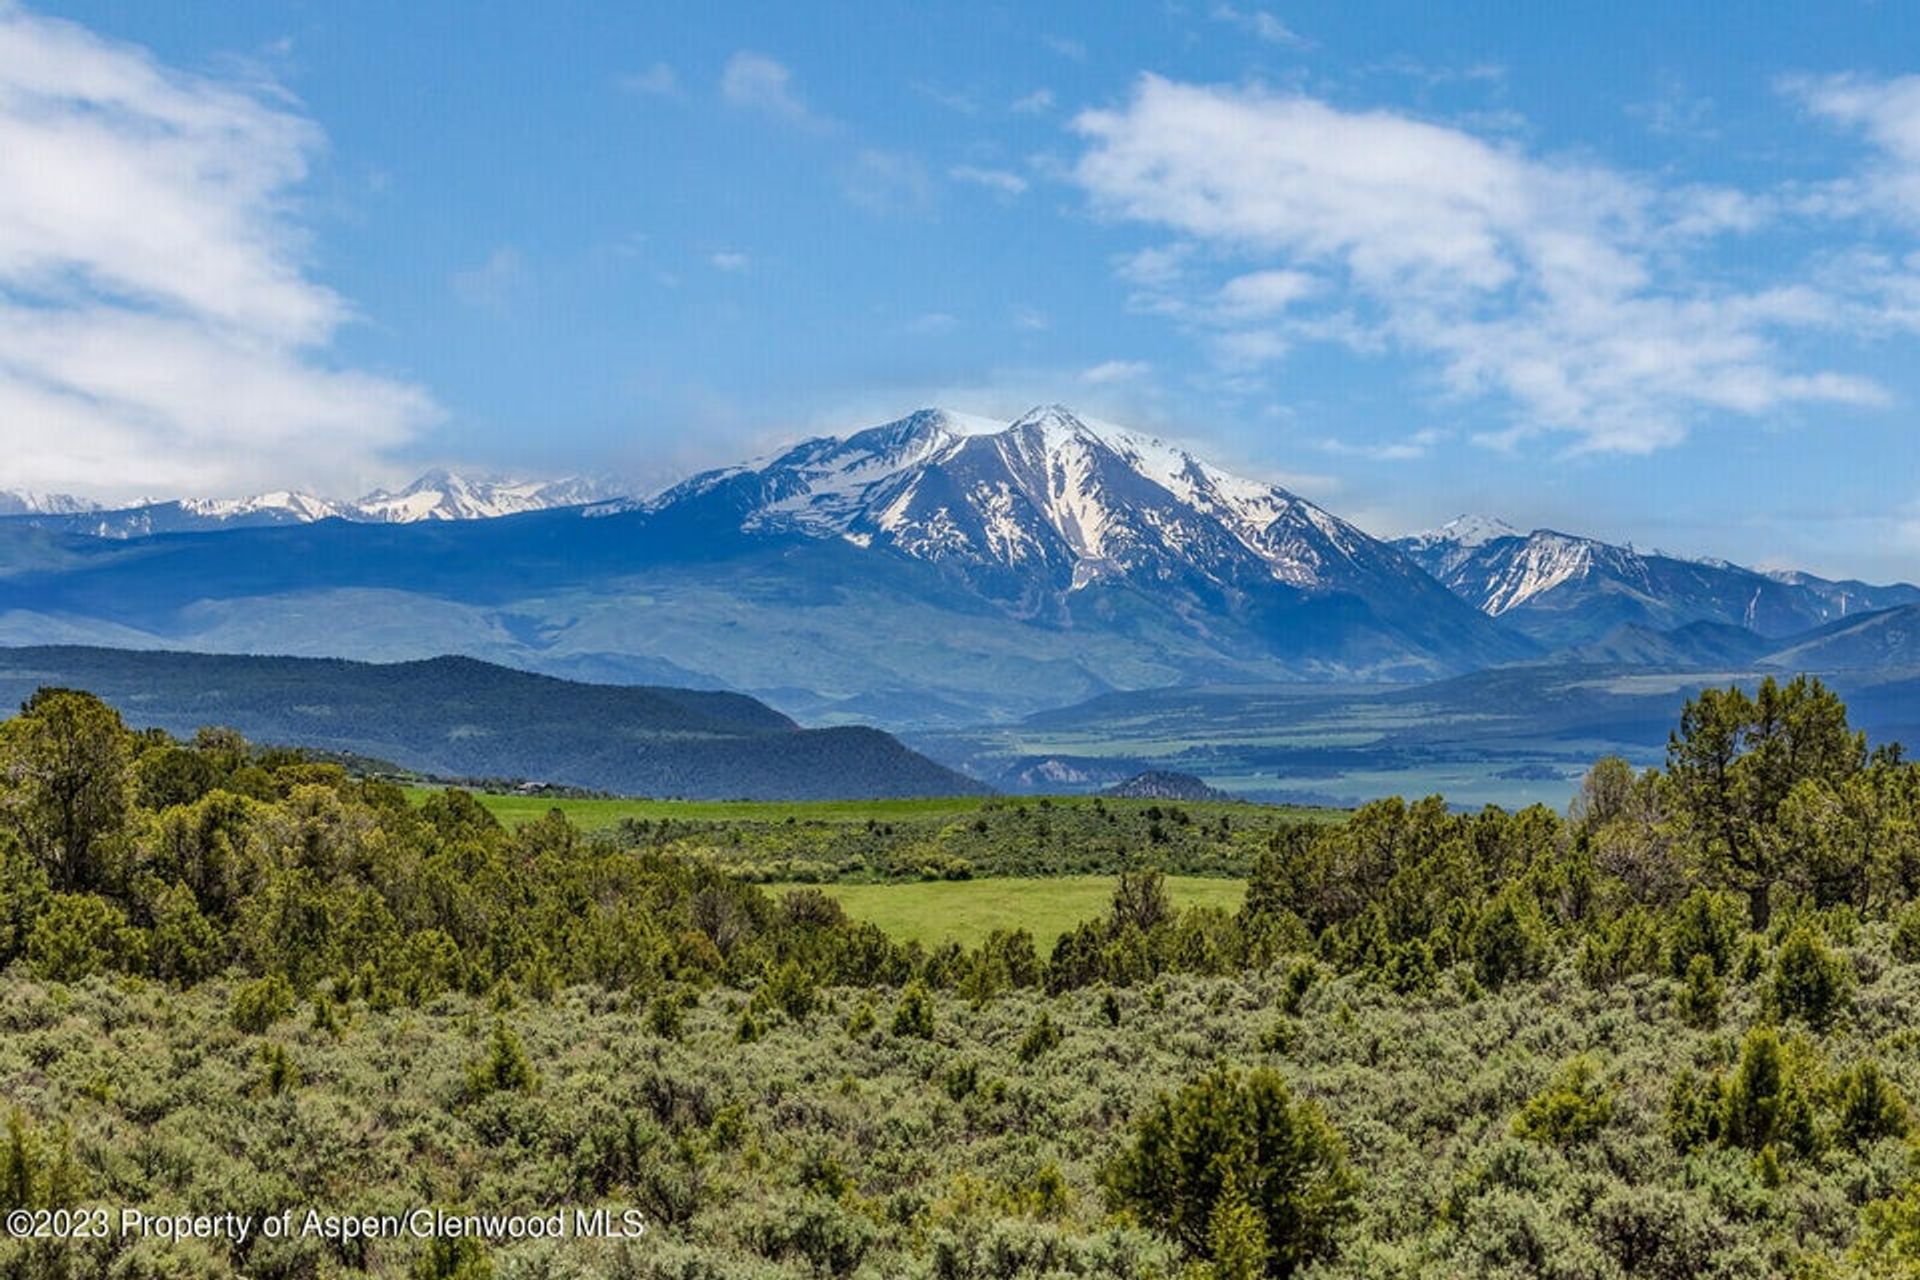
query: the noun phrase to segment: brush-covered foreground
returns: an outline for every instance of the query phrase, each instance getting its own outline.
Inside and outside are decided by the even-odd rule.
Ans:
[[[1010,994],[980,1005],[936,994],[929,1038],[893,1029],[898,991],[833,988],[802,1016],[771,1015],[755,1044],[738,1042],[744,996],[716,991],[692,999],[668,1028],[644,1004],[584,988],[507,1008],[460,994],[384,1013],[350,1001],[319,1029],[306,1009],[258,1034],[232,1027],[226,983],[175,994],[148,983],[95,978],[72,988],[15,975],[0,996],[0,1077],[30,1122],[42,1177],[65,1153],[82,1202],[267,1213],[289,1204],[380,1214],[428,1203],[458,1210],[600,1205],[641,1208],[651,1227],[639,1240],[512,1243],[455,1255],[417,1241],[259,1243],[236,1258],[223,1246],[145,1242],[0,1247],[4,1274],[150,1276],[485,1275],[558,1277],[1169,1276],[1182,1274],[1178,1248],[1111,1204],[1102,1181],[1148,1104],[1214,1060],[1274,1068],[1341,1133],[1360,1188],[1334,1257],[1297,1273],[1317,1277],[1731,1277],[1909,1275],[1920,1201],[1905,1140],[1848,1131],[1848,1071],[1874,1059],[1893,1088],[1920,1097],[1920,1059],[1909,1013],[1920,999],[1920,966],[1892,961],[1883,932],[1868,931],[1845,954],[1861,980],[1845,1023],[1824,1036],[1793,1027],[1783,1033],[1812,1110],[1818,1154],[1721,1146],[1676,1150],[1669,1113],[1676,1079],[1737,1071],[1745,1028],[1761,1020],[1767,981],[1729,977],[1718,1027],[1689,1026],[1676,980],[1640,977],[1595,990],[1567,965],[1544,978],[1469,998],[1465,973],[1418,998],[1288,963],[1239,977],[1173,977],[1137,991]],[[529,1074],[498,1080],[496,1027],[523,1049]],[[1584,1091],[1563,1089],[1570,1061],[1592,1066]]]
[[[641,1275],[676,1280],[764,1275],[1127,1276],[1222,1280],[1302,1276],[1821,1277],[1920,1275],[1920,1198],[1910,1106],[1920,1075],[1920,769],[1893,746],[1870,749],[1830,690],[1799,681],[1708,692],[1686,706],[1663,772],[1599,761],[1571,811],[1453,813],[1439,798],[1371,803],[1337,824],[1276,823],[1253,850],[1239,906],[1177,904],[1162,874],[1187,851],[1241,852],[1241,822],[1078,809],[1098,860],[1123,859],[1107,908],[1040,948],[1028,930],[995,930],[974,946],[895,939],[812,885],[771,894],[652,824],[585,834],[558,813],[509,829],[463,792],[412,802],[398,788],[210,731],[189,743],[135,733],[88,694],[45,690],[0,729],[0,1211],[60,1215],[100,1205],[208,1213],[637,1210],[654,1229],[640,1240],[520,1244],[502,1236],[188,1245],[189,1258],[128,1236],[4,1245],[0,1276],[332,1275]],[[1056,816],[1036,806],[958,825],[1016,858],[1053,856],[1031,828]]]

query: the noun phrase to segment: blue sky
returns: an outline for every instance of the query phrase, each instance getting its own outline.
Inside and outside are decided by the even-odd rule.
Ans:
[[[255,3],[0,5],[0,391],[1,485],[112,495],[299,487],[347,494],[437,461],[514,472],[612,471],[652,484],[810,432],[848,430],[929,403],[1006,416],[1052,400],[1190,442],[1223,463],[1281,481],[1383,535],[1422,527],[1464,510],[1702,554],[1880,578],[1920,578],[1920,244],[1920,22],[1901,4],[1665,5],[1412,4],[698,5]]]

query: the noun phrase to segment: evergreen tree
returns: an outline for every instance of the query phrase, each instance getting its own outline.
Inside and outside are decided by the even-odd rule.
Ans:
[[[1266,1275],[1286,1278],[1307,1263],[1333,1256],[1338,1229],[1353,1216],[1357,1181],[1347,1168],[1343,1143],[1314,1105],[1295,1101],[1277,1073],[1262,1068],[1245,1074],[1219,1066],[1170,1095],[1162,1094],[1135,1125],[1133,1139],[1106,1173],[1114,1200],[1177,1242],[1190,1257],[1241,1267],[1264,1250]]]

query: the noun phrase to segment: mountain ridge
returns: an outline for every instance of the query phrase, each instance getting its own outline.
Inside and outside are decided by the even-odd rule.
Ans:
[[[1920,600],[1920,588],[1878,588],[1651,555],[1546,530],[1521,536],[1488,519],[1458,521],[1415,545],[1387,543],[1284,487],[1233,473],[1167,441],[1044,404],[1006,424],[932,408],[840,436],[815,436],[746,463],[702,472],[656,494],[479,518],[406,518],[438,505],[457,477],[426,477],[391,520],[269,518],[257,524],[101,538],[59,521],[0,519],[0,644],[102,643],[128,647],[396,660],[453,652],[571,679],[736,689],[774,702],[811,724],[875,723],[918,728],[1001,722],[1111,693],[1202,683],[1429,682],[1613,640],[1587,658],[1708,661],[1747,650],[1738,634],[1676,634],[1692,622],[1747,626],[1771,642],[1871,604]],[[1438,554],[1458,559],[1444,582],[1422,562]]]
[[[1079,606],[1100,587],[1158,593],[1178,612],[1256,635],[1303,662],[1337,665],[1364,649],[1363,666],[1401,664],[1431,673],[1469,662],[1522,656],[1528,648],[1479,623],[1397,551],[1284,488],[1234,475],[1158,438],[1082,418],[1063,406],[1048,404],[992,431],[973,418],[955,430],[954,414],[933,408],[842,438],[818,437],[754,464],[702,473],[646,502],[615,506],[661,518],[700,519],[741,534],[780,533],[832,538],[938,567],[1018,617],[1073,627],[1102,605]],[[1300,618],[1315,603],[1345,616],[1324,636]]]
[[[78,535],[122,540],[168,533],[209,532],[248,527],[312,523],[332,519],[361,523],[409,523],[425,521],[487,519],[541,510],[603,502],[617,496],[611,483],[582,477],[530,481],[470,476],[436,467],[398,490],[376,489],[354,500],[335,500],[295,490],[276,490],[234,499],[195,497],[143,501],[115,508],[67,495],[40,495],[0,490],[0,521]]]
[[[463,777],[511,777],[655,797],[792,800],[978,793],[982,785],[903,746],[890,735],[868,728],[805,729],[761,701],[737,693],[650,686],[611,686],[559,679],[454,655],[384,665],[329,659],[110,649],[90,646],[0,647],[0,703],[18,704],[44,684],[86,689],[118,708],[130,723],[186,736],[206,724],[234,728],[255,742],[306,747],[386,760],[430,774]]]
[[[1394,543],[1471,607],[1554,649],[1597,642],[1618,627],[1631,625],[1662,632],[1699,621],[1739,626],[1771,639],[1784,638],[1842,618],[1920,601],[1920,588],[1904,583],[1876,586],[1852,580],[1830,580],[1799,571],[1760,571],[1726,561],[1649,552],[1551,529],[1468,538],[1448,537],[1444,529],[1400,539]]]

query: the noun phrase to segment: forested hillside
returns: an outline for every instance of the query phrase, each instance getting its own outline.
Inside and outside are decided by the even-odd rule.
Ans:
[[[418,1203],[464,1212],[634,1206],[651,1227],[640,1240],[256,1240],[247,1246],[110,1239],[0,1243],[0,1272],[25,1275],[1183,1276],[1889,1276],[1920,1269],[1920,1203],[1908,1100],[1920,1095],[1920,768],[1860,737],[1829,690],[1803,680],[1707,693],[1687,705],[1663,770],[1598,762],[1572,811],[1452,813],[1439,799],[1372,803],[1340,823],[1275,823],[1251,851],[1242,909],[1174,908],[1150,828],[1104,853],[1118,879],[1110,908],[1042,951],[1016,930],[969,949],[901,944],[809,887],[772,895],[634,826],[585,835],[557,814],[509,830],[460,791],[412,802],[400,789],[212,731],[187,742],[131,730],[89,694],[46,690],[0,730],[0,1069],[11,1114],[0,1150],[0,1208],[114,1205],[394,1213]]]
[[[379,664],[325,659],[58,647],[0,649],[0,699],[18,703],[42,685],[84,687],[112,700],[137,725],[188,734],[209,722],[234,727],[253,739],[367,756],[443,777],[521,779],[652,796],[777,800],[975,793],[986,788],[907,749],[884,732],[856,727],[806,730],[765,704],[740,694],[700,689],[583,683],[524,672],[459,656]]]

